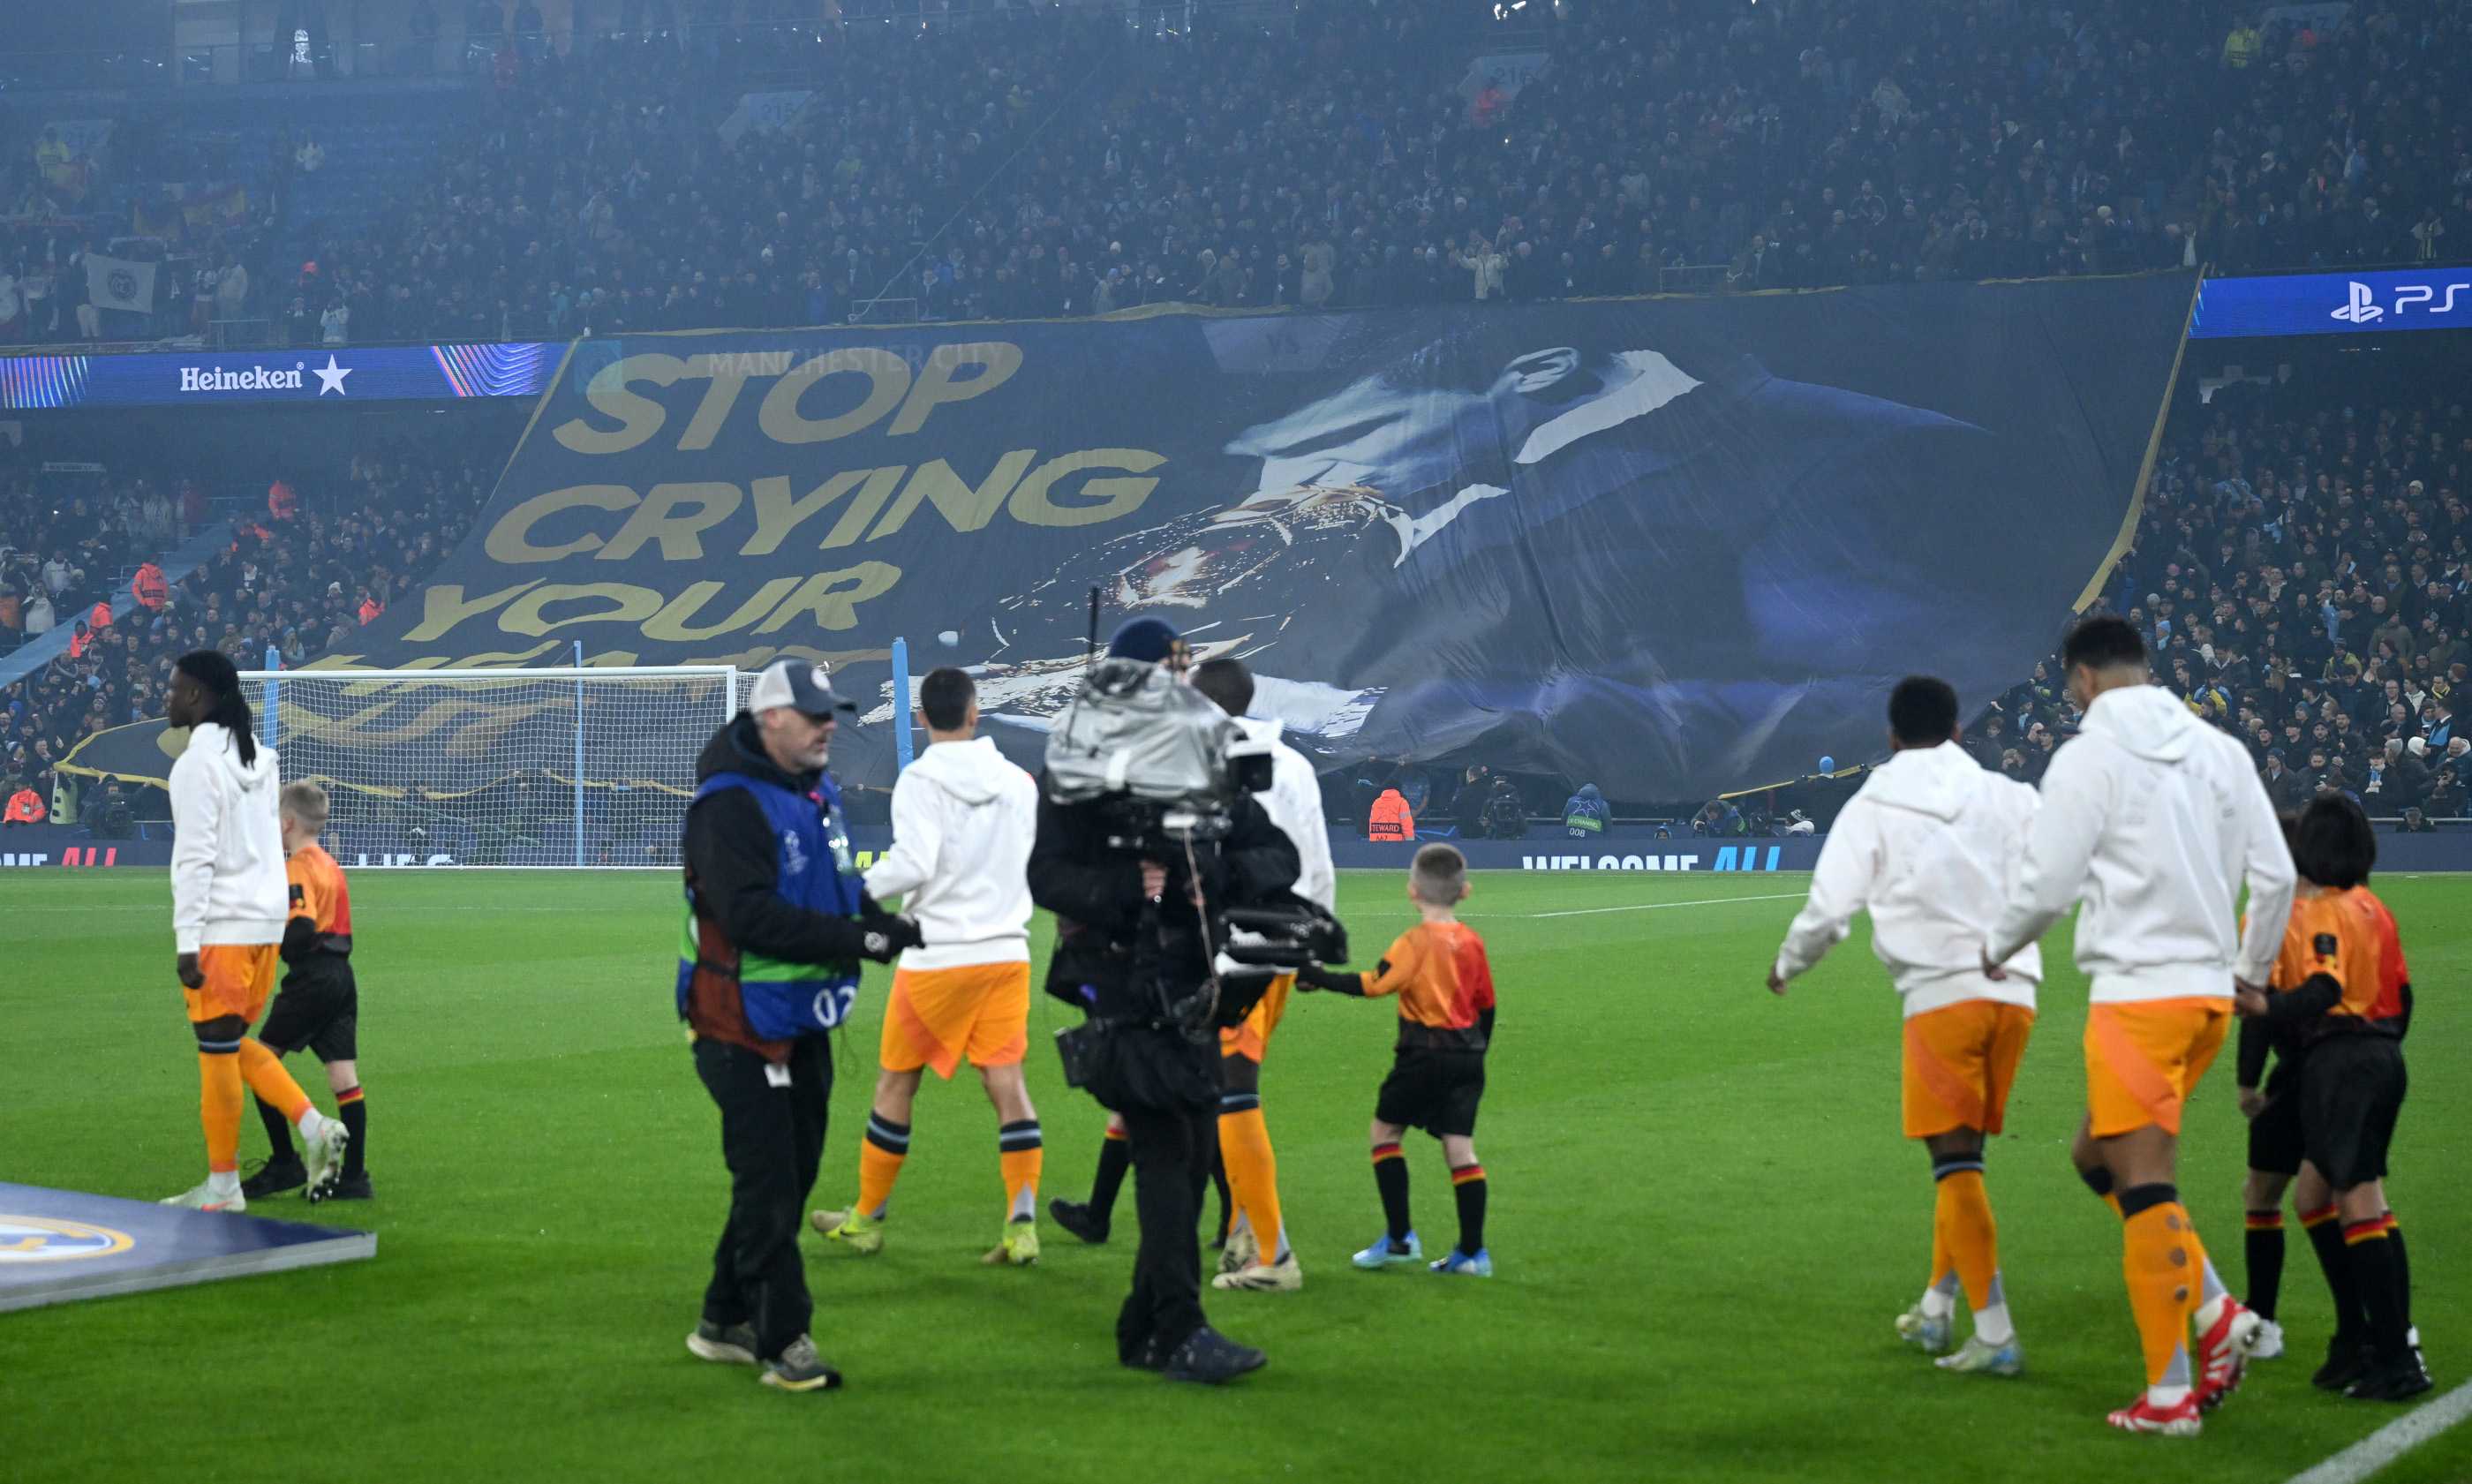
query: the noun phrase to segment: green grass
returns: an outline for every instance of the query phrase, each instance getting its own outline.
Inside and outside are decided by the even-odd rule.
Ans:
[[[1002,1214],[991,1113],[970,1080],[925,1090],[886,1254],[863,1260],[807,1239],[819,1343],[851,1378],[842,1395],[790,1399],[683,1354],[725,1198],[715,1119],[669,1011],[676,882],[652,874],[358,872],[353,883],[376,1203],[313,1214],[382,1234],[375,1261],[0,1316],[0,1478],[787,1478],[1096,1480],[1906,1479],[1969,1472],[2107,1484],[2160,1452],[2181,1481],[2279,1480],[2393,1418],[2308,1387],[2328,1307],[2305,1241],[2294,1237],[2284,1308],[2294,1358],[2263,1368],[2196,1445],[2112,1435],[2101,1422],[2140,1381],[2114,1223],[2071,1176],[2064,1153],[2080,1107],[2083,979],[2057,968],[1989,1176],[2029,1376],[2013,1383],[1939,1375],[1890,1334],[1925,1275],[1931,1194],[1925,1157],[1897,1137],[1897,1007],[1860,934],[1781,1003],[1760,986],[1800,879],[1488,875],[1466,914],[1489,941],[1503,1005],[1478,1142],[1493,1185],[1491,1284],[1352,1271],[1345,1259],[1379,1228],[1364,1130],[1392,1033],[1388,1006],[1301,997],[1275,1041],[1263,1084],[1288,1215],[1309,1277],[1301,1294],[1216,1296],[1214,1321],[1272,1354],[1269,1370],[1225,1392],[1171,1387],[1114,1365],[1110,1323],[1129,1267],[1129,1199],[1113,1246],[1082,1249],[1052,1227],[1035,1271],[980,1268]],[[172,977],[165,882],[154,873],[15,872],[0,880],[0,1015],[16,1043],[0,1114],[0,1179],[152,1198],[193,1184],[201,1163],[193,1052]],[[2385,880],[2423,993],[2393,1185],[2441,1388],[2460,1381],[2472,1335],[2471,1073],[2461,985],[2472,966],[2472,882]],[[2227,1067],[2204,1085],[2184,1144],[2182,1189],[2227,1276],[2240,1285],[2242,1142]],[[1039,996],[1029,1070],[1048,1137],[1046,1194],[1084,1190],[1103,1115],[1061,1084],[1044,1040],[1071,1015]],[[885,974],[871,970],[840,1068],[820,1204],[852,1191]],[[1366,959],[1410,920],[1395,877],[1345,877],[1341,905]],[[2428,1444],[2388,1477],[2432,1481],[2472,1474],[2472,1426]],[[1453,1220],[1438,1147],[1411,1147],[1420,1227],[1446,1237]],[[259,1213],[311,1217],[290,1199]]]

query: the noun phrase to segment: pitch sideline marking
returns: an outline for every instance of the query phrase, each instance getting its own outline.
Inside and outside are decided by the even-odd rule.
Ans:
[[[1807,894],[1802,892],[1738,896],[1677,902],[1659,902],[1581,909],[1572,909],[1516,915],[1532,919],[1543,919],[1728,904],[1799,899]]]
[[[2472,1416],[2472,1382],[2464,1382],[2433,1402],[2428,1402],[2289,1480],[2287,1484],[2357,1484],[2399,1459],[2403,1454]]]

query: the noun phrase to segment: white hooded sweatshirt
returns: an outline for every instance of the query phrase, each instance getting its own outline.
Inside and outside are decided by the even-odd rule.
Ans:
[[[919,924],[925,946],[903,951],[900,968],[915,971],[1029,961],[1029,924],[1033,909],[1026,873],[1035,833],[1037,790],[1030,775],[999,755],[991,739],[934,742],[898,777],[892,795],[893,846],[866,872],[866,887],[879,902],[904,896],[903,910]]]
[[[1236,723],[1249,739],[1270,742],[1273,763],[1272,790],[1256,796],[1272,821],[1293,841],[1300,859],[1300,874],[1293,889],[1295,894],[1327,909],[1335,909],[1335,874],[1329,845],[1329,834],[1318,778],[1308,759],[1280,740],[1284,729],[1280,720],[1239,717]]]
[[[2266,984],[2279,950],[2294,895],[2295,873],[2270,802],[2239,742],[2199,720],[2180,700],[2158,687],[2137,686],[2104,691],[2088,708],[2080,735],[2056,752],[2042,786],[2042,806],[2031,829],[2019,883],[1988,938],[1987,951],[1997,958],[2038,939],[2073,903],[2082,902],[2075,941],[2077,962],[2091,978],[2093,1002],[2122,1002],[2233,994],[2233,978]],[[2246,932],[2243,937],[2234,901],[2245,877],[2248,890]]]
[[[282,941],[289,898],[278,817],[280,784],[275,749],[259,745],[250,764],[244,765],[229,730],[210,721],[192,728],[186,748],[171,766],[169,789],[175,832],[171,871],[177,952],[188,954],[207,945],[266,945]]]
[[[1847,934],[1853,914],[1867,909],[1872,919],[1872,948],[1899,992],[1909,1018],[1968,1000],[1991,1000],[2033,1008],[2042,967],[2038,946],[2031,943],[2007,963],[2008,978],[1991,981],[1980,972],[1981,947],[2015,884],[2026,835],[2037,806],[2032,789],[1985,769],[1954,742],[1899,751],[1874,770],[1843,810],[1823,842],[1806,905],[1792,924],[1775,960],[1775,974],[1788,980],[1811,969]]]

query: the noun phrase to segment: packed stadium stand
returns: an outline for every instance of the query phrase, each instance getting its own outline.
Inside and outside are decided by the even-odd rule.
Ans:
[[[1929,4],[1884,27],[1845,4],[1642,3],[1574,6],[1564,23],[1528,32],[1425,6],[1304,7],[1274,28],[1257,4],[1179,7],[1175,27],[1100,6],[935,8],[908,23],[723,20],[578,28],[565,49],[473,35],[488,68],[250,102],[132,101],[108,167],[63,158],[38,106],[12,109],[7,197],[30,222],[6,238],[15,340],[85,340],[55,289],[109,238],[174,218],[178,277],[246,275],[213,313],[230,335],[324,339],[339,305],[350,341],[479,339],[898,318],[1067,317],[1156,302],[1333,306],[2080,273],[2210,263],[2220,271],[2439,259],[2472,185],[2462,90],[2449,82],[2472,18],[2435,0],[2226,12],[2204,6]],[[1473,50],[1534,46],[1553,59],[1532,82],[1470,65]],[[134,317],[117,316],[99,338],[143,339]]]
[[[7,118],[0,333],[22,342],[196,339],[241,345],[606,335],[623,331],[1097,314],[1154,303],[1326,308],[2211,267],[2216,271],[2442,260],[2464,251],[2472,144],[2451,71],[2472,26],[2464,7],[2405,1],[2266,9],[1936,3],[1884,27],[1843,3],[1750,7],[1668,1],[1560,7],[1558,19],[1411,7],[933,7],[894,22],[853,5],[833,23],[726,5],[578,12],[567,35],[425,12],[357,50],[359,78],[320,49],[315,85],[225,99],[212,87],[131,86],[112,108],[111,149],[81,153],[59,136],[33,73]],[[2439,395],[2346,404],[2308,378],[2279,388],[2236,385],[2175,416],[2134,544],[2105,598],[2155,639],[2162,675],[2287,778],[2361,794],[2380,814],[2460,813],[2462,744],[2450,721],[2467,653],[2462,412]],[[80,476],[11,470],[0,530],[0,644],[53,643],[8,684],[7,768],[53,799],[47,770],[87,729],[150,714],[170,654],[199,641],[298,662],[345,651],[362,612],[418,583],[487,497],[489,459],[393,450],[301,488],[295,520],[257,507],[280,467]],[[2002,699],[1976,736],[1985,764],[2033,778],[2067,727],[2050,668]],[[106,248],[164,262],[154,310],[91,313],[81,255]],[[224,547],[137,605],[131,579],[212,529]],[[1528,48],[1549,64],[1487,70],[1470,55]],[[1534,780],[1531,807],[1548,812],[1570,780]]]

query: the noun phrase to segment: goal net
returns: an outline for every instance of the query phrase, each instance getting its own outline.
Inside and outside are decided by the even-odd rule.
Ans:
[[[752,677],[728,667],[249,671],[242,676],[264,741],[279,749],[283,781],[317,780],[330,794],[326,848],[346,865],[677,867],[684,811],[694,789],[696,757],[715,728],[734,715]]]

